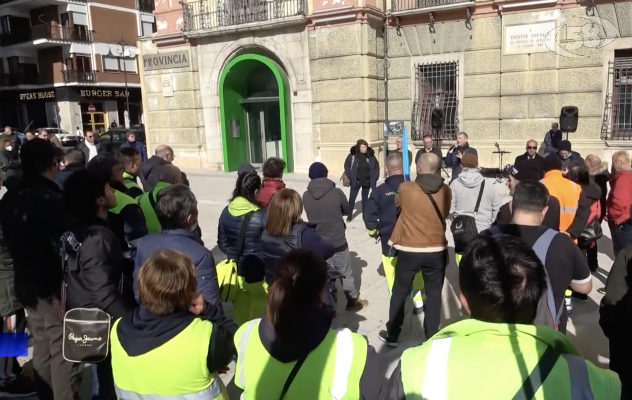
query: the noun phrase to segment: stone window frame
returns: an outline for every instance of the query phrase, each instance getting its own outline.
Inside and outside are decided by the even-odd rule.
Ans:
[[[458,53],[449,53],[432,55],[416,56],[411,56],[410,82],[411,116],[412,118],[412,111],[416,98],[416,84],[412,83],[416,81],[416,66],[420,64],[454,62],[458,62],[459,68],[457,80],[458,78],[458,107],[457,107],[459,119],[458,124],[458,131],[463,131],[464,112],[464,108],[465,62],[465,56],[463,52]]]

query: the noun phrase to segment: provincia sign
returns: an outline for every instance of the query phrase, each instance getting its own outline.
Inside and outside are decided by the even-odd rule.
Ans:
[[[143,56],[143,60],[144,70],[147,71],[187,67],[189,66],[189,55],[187,50],[183,51],[180,51],[156,54],[146,55]]]

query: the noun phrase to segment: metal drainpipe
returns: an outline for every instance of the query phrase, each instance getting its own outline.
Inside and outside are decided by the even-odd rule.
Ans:
[[[384,59],[383,63],[384,71],[384,93],[385,97],[384,102],[385,111],[384,113],[385,119],[384,123],[388,122],[388,70],[389,66],[388,55],[388,24],[389,16],[386,10],[387,4],[387,0],[383,0],[384,14],[385,12],[386,16],[384,23]],[[386,162],[388,147],[388,137],[383,133],[384,139],[384,167],[386,166]],[[386,168],[384,168],[384,178],[386,178]]]

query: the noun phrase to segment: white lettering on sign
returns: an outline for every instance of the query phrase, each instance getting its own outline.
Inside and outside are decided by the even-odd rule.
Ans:
[[[55,97],[55,92],[53,89],[53,91],[31,92],[26,93],[22,93],[18,96],[21,101],[28,100],[49,99],[54,99]]]
[[[72,341],[75,343],[80,343],[84,344],[95,341],[102,341],[102,337],[90,337],[86,335],[82,336],[76,336],[72,333],[70,333],[68,337],[68,340]]]
[[[109,98],[128,97],[130,92],[123,90],[89,90],[80,90],[80,96],[88,98]]]
[[[509,26],[505,26],[504,47],[504,54],[524,54],[531,53],[548,52],[550,47],[555,45],[555,35],[547,35],[550,31],[555,30],[556,26],[555,20],[537,23]]]

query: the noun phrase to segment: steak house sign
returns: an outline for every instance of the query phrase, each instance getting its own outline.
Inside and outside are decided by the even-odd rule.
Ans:
[[[157,70],[173,68],[188,67],[189,65],[189,58],[188,51],[181,51],[157,54],[149,55],[144,55],[143,58],[144,70],[147,71]]]

